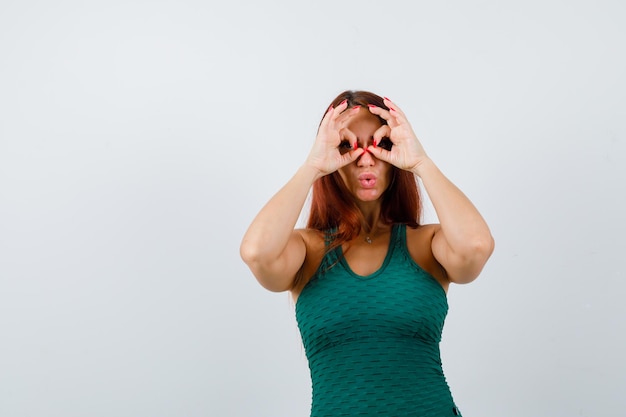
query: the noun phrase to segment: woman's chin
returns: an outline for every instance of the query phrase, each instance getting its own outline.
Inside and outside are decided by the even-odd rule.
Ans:
[[[379,199],[381,195],[381,193],[376,190],[370,189],[366,189],[362,190],[358,190],[355,196],[359,201],[366,202],[370,202],[375,201]]]

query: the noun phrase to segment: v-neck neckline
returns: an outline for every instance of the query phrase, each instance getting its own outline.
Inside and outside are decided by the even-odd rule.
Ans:
[[[391,259],[397,238],[397,233],[398,225],[393,224],[391,230],[390,237],[385,257],[381,265],[377,270],[370,274],[366,275],[361,275],[356,273],[351,267],[346,259],[344,255],[342,245],[337,248],[341,264],[346,271],[352,276],[359,279],[363,280],[367,280],[375,278],[384,272]]]

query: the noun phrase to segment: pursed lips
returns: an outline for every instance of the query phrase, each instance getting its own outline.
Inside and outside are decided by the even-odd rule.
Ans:
[[[359,182],[363,188],[372,188],[376,185],[377,177],[373,173],[367,172],[368,173],[363,173],[359,175],[358,176],[358,180]]]

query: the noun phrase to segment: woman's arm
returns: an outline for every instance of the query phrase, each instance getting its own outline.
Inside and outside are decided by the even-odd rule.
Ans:
[[[351,149],[356,140],[345,127],[346,123],[359,109],[354,108],[344,112],[348,104],[344,102],[334,108],[330,108],[323,119],[311,152],[302,166],[285,186],[265,205],[252,222],[244,236],[240,248],[241,256],[261,285],[271,291],[281,292],[291,289],[296,275],[305,261],[307,248],[301,231],[293,230],[312,184],[318,179],[353,161],[365,151],[361,148],[343,154],[338,150],[342,140],[349,140]]]
[[[262,209],[255,218],[245,234],[240,247],[240,255],[262,286],[271,291],[281,292],[291,289],[295,277],[304,262],[306,254],[306,248],[302,235],[294,228],[307,196],[309,190],[318,175],[314,170],[304,164],[292,178]]]
[[[494,249],[494,240],[486,223],[478,211],[467,197],[448,179],[444,175],[430,159],[426,159],[412,171],[420,177],[434,207],[440,222],[440,226],[433,237],[431,246],[434,258],[445,268],[449,281],[457,283],[467,283],[472,281],[478,276]]]
[[[390,100],[385,99],[385,103],[390,109],[389,111],[376,107],[370,107],[370,111],[383,117],[389,123],[376,132],[374,139],[378,141],[385,136],[389,137],[393,145],[390,151],[371,146],[367,149],[378,158],[415,174],[420,177],[436,211],[440,224],[433,236],[431,247],[434,258],[443,266],[450,281],[457,283],[468,283],[476,278],[484,266],[494,249],[494,241],[486,223],[478,211],[467,197],[449,180],[442,173],[427,155],[403,112]]]

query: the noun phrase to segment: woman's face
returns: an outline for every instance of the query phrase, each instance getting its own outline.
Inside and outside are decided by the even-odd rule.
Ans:
[[[348,189],[357,200],[364,202],[374,201],[380,198],[389,185],[392,171],[391,165],[375,158],[371,153],[365,152],[362,156],[350,164],[339,169],[338,171],[345,184]],[[365,108],[361,108],[358,113],[352,117],[347,127],[357,138],[358,146],[364,148],[372,144],[375,131],[382,126],[379,119]]]

